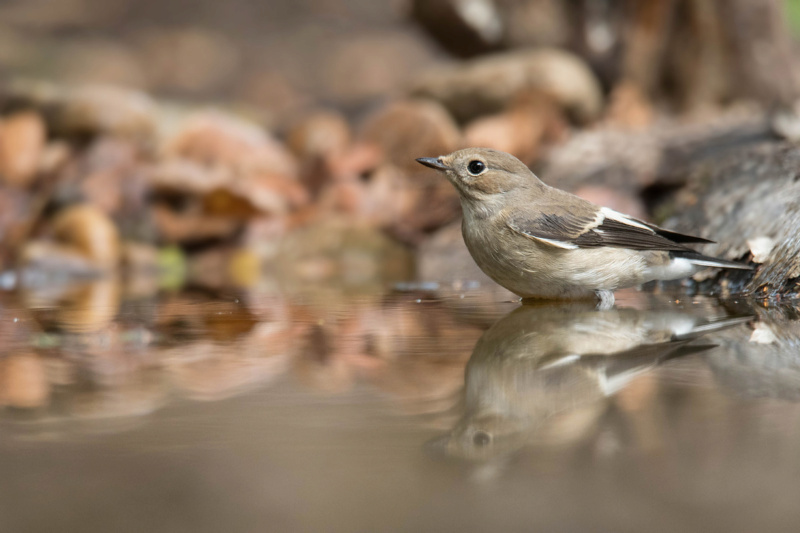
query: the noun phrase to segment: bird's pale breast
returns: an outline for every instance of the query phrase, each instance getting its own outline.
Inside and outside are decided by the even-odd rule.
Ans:
[[[501,285],[524,298],[562,298],[588,296],[599,290],[610,290],[637,285],[646,281],[647,259],[643,254],[629,249],[604,247],[589,249],[563,249],[533,240],[508,230],[501,221],[493,221],[491,217],[480,220],[472,219],[466,210],[462,231],[466,245],[477,264],[488,276]]]

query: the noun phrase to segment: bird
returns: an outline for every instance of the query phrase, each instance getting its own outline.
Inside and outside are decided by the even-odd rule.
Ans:
[[[596,297],[604,308],[614,305],[614,290],[640,285],[652,280],[672,280],[687,277],[706,267],[751,270],[749,265],[703,255],[686,245],[713,242],[707,239],[667,230],[545,184],[523,163],[511,154],[487,148],[465,148],[443,156],[417,158],[417,162],[443,173],[459,193],[463,213],[462,234],[468,250],[477,264],[491,279],[522,298],[523,302],[530,299],[546,299],[557,300]]]

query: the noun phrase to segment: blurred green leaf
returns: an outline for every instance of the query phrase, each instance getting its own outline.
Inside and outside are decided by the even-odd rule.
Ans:
[[[784,12],[792,32],[796,36],[800,36],[800,0],[784,0]]]

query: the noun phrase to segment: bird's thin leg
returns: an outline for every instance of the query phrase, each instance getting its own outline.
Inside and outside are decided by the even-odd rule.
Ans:
[[[597,310],[608,310],[614,307],[615,299],[614,292],[610,290],[597,290],[596,295],[599,301],[596,307]]]

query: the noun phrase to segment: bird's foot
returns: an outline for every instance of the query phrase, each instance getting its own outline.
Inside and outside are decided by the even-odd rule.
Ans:
[[[615,299],[614,292],[610,290],[597,290],[595,294],[597,295],[598,301],[596,308],[598,310],[608,310],[614,307]]]

